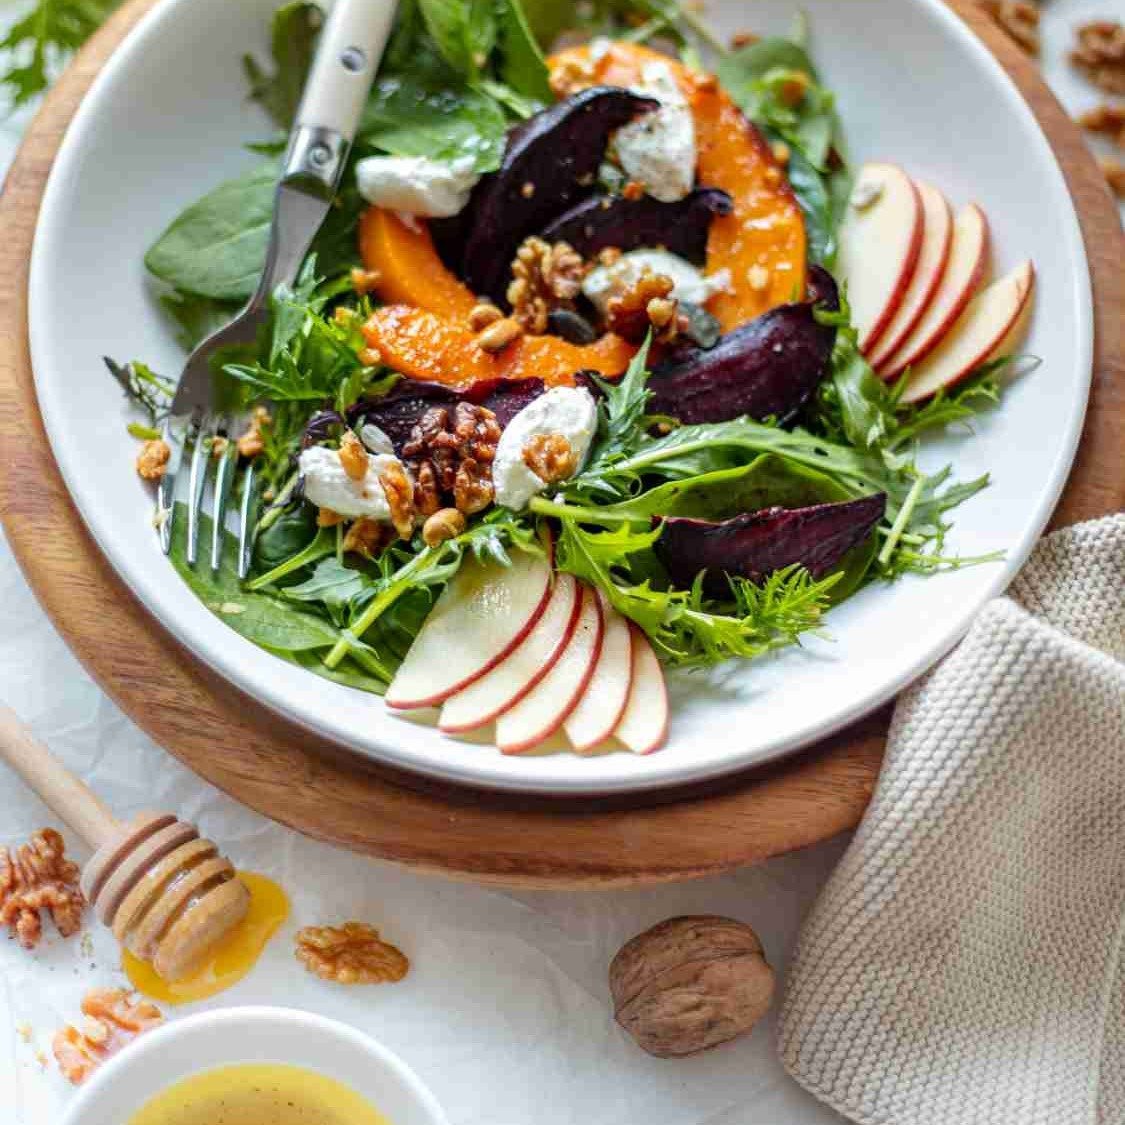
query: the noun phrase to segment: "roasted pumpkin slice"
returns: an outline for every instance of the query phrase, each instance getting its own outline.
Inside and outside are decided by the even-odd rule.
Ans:
[[[476,335],[464,324],[419,308],[398,304],[377,308],[364,326],[365,339],[391,369],[415,379],[464,388],[481,380],[540,378],[548,386],[573,385],[576,373],[585,370],[612,377],[624,372],[636,349],[617,335],[607,334],[593,344],[580,347],[553,336],[523,336],[498,353],[485,352],[478,344]]]
[[[615,42],[604,51],[592,52],[588,45],[562,51],[548,60],[553,72],[585,72],[599,85],[632,86],[640,82],[644,64],[657,60],[668,64],[692,107],[698,153],[697,176],[700,186],[723,189],[733,200],[731,213],[715,216],[711,224],[707,250],[707,273],[730,269],[732,292],[716,295],[707,306],[727,332],[777,306],[804,299],[807,249],[804,220],[798,203],[766,140],[711,77],[694,72],[680,63],[637,44]]]

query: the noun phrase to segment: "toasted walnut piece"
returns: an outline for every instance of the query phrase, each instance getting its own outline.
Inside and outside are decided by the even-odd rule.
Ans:
[[[1119,21],[1099,20],[1080,25],[1076,30],[1077,44],[1070,54],[1071,63],[1084,72],[1097,87],[1109,93],[1125,95],[1125,24]]]
[[[432,514],[426,519],[422,532],[423,541],[427,547],[435,547],[458,536],[464,532],[466,527],[466,521],[464,515],[455,508],[444,508]]]
[[[366,923],[348,922],[339,927],[324,926],[302,928],[296,936],[296,956],[309,971],[324,979],[344,984],[398,982],[409,971],[409,960],[399,949],[381,939],[377,930]]]
[[[365,447],[355,433],[349,430],[342,437],[338,455],[347,476],[353,481],[362,481],[366,476],[368,468],[368,453]]]
[[[577,471],[578,465],[576,453],[567,438],[559,433],[532,436],[522,450],[522,458],[528,469],[547,484],[553,484],[570,478]]]
[[[456,474],[453,491],[455,508],[467,515],[473,515],[483,510],[493,501],[494,489],[488,465],[482,465],[472,458],[466,458],[461,461]]]
[[[363,296],[375,290],[381,281],[381,273],[377,270],[369,270],[354,266],[350,272],[350,279],[353,289],[358,295]]]
[[[647,1053],[660,1057],[677,1057],[699,1053],[750,1031],[769,1009],[774,987],[774,975],[764,956],[762,946],[753,929],[739,922],[713,915],[671,918],[632,939],[618,953],[610,966],[609,979],[617,1021]]]
[[[1081,114],[1077,119],[1078,123],[1088,131],[1109,137],[1120,147],[1125,148],[1125,106],[1103,103]]]
[[[636,342],[642,341],[650,327],[648,305],[655,299],[668,299],[675,285],[671,278],[646,269],[635,281],[619,281],[606,303],[606,325],[609,330]]]
[[[1110,188],[1119,199],[1125,199],[1125,164],[1116,157],[1103,155],[1098,158],[1099,164]]]
[[[85,996],[80,1007],[84,1017],[81,1028],[69,1025],[59,1030],[54,1037],[52,1045],[54,1056],[64,1077],[74,1085],[80,1084],[99,1066],[142,1034],[163,1022],[163,1015],[157,1007],[124,989],[94,989]]]
[[[594,85],[596,80],[596,68],[591,60],[579,58],[568,58],[552,68],[549,80],[550,89],[559,99],[563,99]]]
[[[491,470],[501,429],[493,412],[480,405],[463,402],[458,404],[452,413],[445,407],[428,408],[413,429],[409,441],[403,446],[403,454],[414,475],[414,503],[416,511],[425,518],[445,507],[453,506],[470,515],[490,503],[492,497]]]
[[[45,828],[33,834],[29,842],[18,847],[13,854],[7,847],[0,847],[0,926],[6,926],[26,950],[35,949],[42,936],[41,911],[48,911],[58,931],[63,937],[73,936],[80,929],[85,900],[79,887],[79,869],[65,857],[65,842],[55,829]]]
[[[421,516],[428,517],[439,511],[441,504],[441,491],[438,485],[437,476],[433,463],[429,461],[423,461],[416,464],[415,469],[414,502],[416,509]]]
[[[503,318],[503,312],[496,306],[487,302],[483,302],[473,307],[469,314],[468,319],[469,326],[473,331],[478,332],[499,320]]]
[[[1039,30],[1040,14],[1036,6],[1023,0],[980,0],[981,7],[990,15],[995,23],[1019,46],[1028,53],[1034,56],[1039,55],[1041,46]]]
[[[567,243],[562,241],[551,244],[538,237],[530,237],[522,243],[512,264],[512,279],[506,294],[514,318],[528,334],[541,335],[547,331],[549,313],[557,309],[572,309],[588,269],[587,262]]]
[[[479,462],[491,464],[495,457],[496,447],[502,432],[494,413],[487,408],[472,403],[460,402],[455,409],[453,434],[457,440],[457,450],[462,457],[470,457]]]
[[[329,528],[334,527],[346,522],[345,518],[338,513],[328,508],[318,508],[316,523],[318,527],[325,528]]]
[[[171,454],[170,448],[166,442],[161,439],[154,439],[145,442],[138,453],[136,460],[136,470],[143,479],[150,481],[159,481],[164,477]]]
[[[521,337],[524,333],[523,326],[514,318],[503,318],[486,328],[477,336],[476,341],[479,347],[484,351],[490,353],[498,353]]]
[[[272,425],[273,420],[268,410],[262,406],[257,406],[254,411],[245,431],[237,440],[237,448],[240,456],[249,459],[259,456],[264,450],[264,440],[263,431]]]
[[[415,512],[413,485],[401,464],[393,461],[380,471],[379,478],[391,512],[391,519],[396,531],[401,539],[409,540],[413,533]]]
[[[393,539],[392,528],[388,524],[365,517],[357,520],[348,528],[344,536],[342,547],[345,552],[351,552],[370,558],[379,554]]]

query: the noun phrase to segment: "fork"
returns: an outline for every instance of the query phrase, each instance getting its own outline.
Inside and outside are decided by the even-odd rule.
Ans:
[[[228,508],[237,469],[238,451],[231,437],[235,418],[216,407],[214,359],[225,349],[254,343],[269,314],[271,296],[280,285],[292,286],[336,193],[393,20],[397,0],[336,0],[321,37],[292,130],[276,195],[265,264],[258,287],[247,305],[228,325],[206,338],[189,356],[161,432],[171,451],[168,465],[157,491],[157,523],[162,550],[168,554],[172,545],[176,484],[189,446],[186,560],[193,567],[198,559],[202,507],[215,438],[227,437],[226,449],[215,459],[210,566],[214,572],[221,567]],[[244,580],[250,568],[254,539],[255,472],[252,459],[243,474],[238,520],[238,577]]]

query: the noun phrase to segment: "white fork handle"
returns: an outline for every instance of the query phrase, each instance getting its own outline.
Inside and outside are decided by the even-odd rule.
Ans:
[[[366,100],[388,39],[395,14],[396,0],[336,0],[323,30],[296,119],[297,127],[327,130],[339,134],[347,145],[354,140]]]

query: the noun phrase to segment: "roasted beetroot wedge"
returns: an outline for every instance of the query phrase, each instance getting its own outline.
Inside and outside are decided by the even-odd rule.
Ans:
[[[770,508],[717,522],[685,518],[665,518],[654,548],[676,586],[688,589],[701,571],[705,573],[705,590],[720,597],[728,591],[725,574],[760,582],[772,572],[800,563],[816,580],[835,570],[850,550],[866,540],[885,513],[886,495],[882,493],[857,500],[792,509]]]
[[[611,133],[643,112],[657,109],[658,102],[615,87],[591,87],[533,116],[510,133],[500,169],[480,181],[469,204],[470,216],[465,242],[462,275],[473,291],[503,303],[511,262],[523,238],[539,233],[551,220],[594,191],[595,178]]]
[[[726,192],[711,188],[699,188],[680,201],[667,203],[646,196],[633,201],[620,196],[596,195],[577,204],[545,227],[541,236],[549,242],[566,241],[585,257],[591,257],[610,246],[626,251],[642,248],[661,247],[697,265],[704,264],[711,221],[717,215],[729,214],[734,203]]]
[[[783,421],[792,418],[815,391],[827,371],[835,340],[835,328],[818,323],[813,313],[817,304],[832,310],[838,308],[838,290],[829,273],[812,266],[809,277],[809,301],[782,306],[725,335],[710,350],[687,344],[674,348],[654,370],[648,384],[651,391],[650,413],[671,415],[686,424],[723,422],[745,415],[758,420],[775,417]]]

